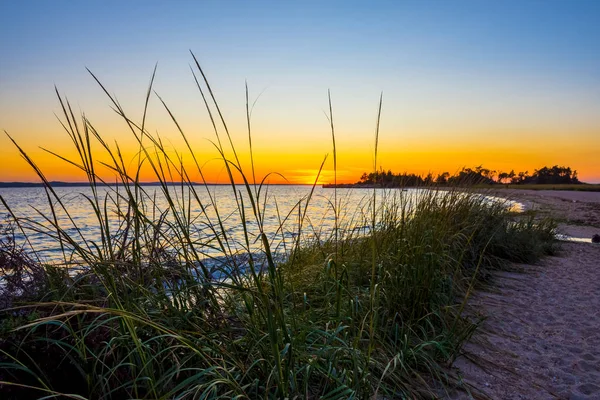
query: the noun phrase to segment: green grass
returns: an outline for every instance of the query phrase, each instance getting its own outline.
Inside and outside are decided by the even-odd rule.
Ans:
[[[516,222],[502,204],[491,204],[481,197],[456,190],[443,191],[427,190],[415,208],[409,206],[413,199],[401,191],[390,192],[379,203],[375,197],[351,218],[359,226],[372,226],[368,236],[342,225],[343,201],[335,196],[331,205],[339,230],[315,240],[320,228],[305,217],[313,191],[288,215],[281,215],[276,204],[266,205],[266,187],[242,166],[217,102],[201,67],[196,62],[195,81],[215,129],[215,146],[231,181],[231,196],[237,203],[244,234],[243,251],[236,252],[211,191],[191,184],[192,172],[204,177],[198,161],[191,172],[165,150],[159,136],[148,133],[145,127],[146,111],[152,91],[152,76],[141,122],[127,116],[117,101],[104,90],[139,145],[139,160],[133,169],[122,157],[117,144],[109,146],[87,118],[76,119],[69,103],[59,95],[64,114],[63,124],[80,158],[63,160],[86,173],[92,193],[88,200],[102,229],[102,241],[81,243],[77,226],[67,207],[49,184],[45,188],[51,210],[44,227],[31,219],[14,217],[14,227],[25,232],[40,231],[60,242],[67,262],[73,252],[86,268],[73,278],[60,268],[36,264],[17,248],[1,247],[5,272],[37,273],[27,297],[11,296],[12,307],[1,310],[0,389],[3,398],[31,398],[59,396],[94,399],[147,398],[155,399],[280,398],[415,398],[439,395],[442,385],[451,380],[445,369],[478,324],[462,317],[462,310],[475,285],[509,261],[532,262],[553,251],[553,222],[527,218]],[[276,260],[264,227],[265,208],[275,206],[281,221],[297,219],[297,233],[287,261]],[[97,194],[104,183],[95,173],[99,164],[91,145],[106,150],[110,161],[104,161],[124,186],[116,187],[109,197]],[[150,166],[169,205],[160,209],[139,182],[141,165]],[[228,257],[221,270],[229,279],[217,283],[202,261],[206,250],[216,248]],[[203,242],[193,234],[199,221],[214,234]],[[43,182],[49,183],[24,150],[15,144]],[[187,138],[167,104],[162,104],[187,144]],[[262,245],[259,253],[250,250],[255,239]],[[249,147],[252,152],[249,111],[247,106]],[[201,219],[195,219],[190,210],[202,209]],[[335,148],[333,113],[330,107],[332,137]],[[65,214],[69,224],[59,221],[58,214]],[[181,182],[177,187],[166,184],[174,180]],[[110,223],[118,219],[118,229]]]

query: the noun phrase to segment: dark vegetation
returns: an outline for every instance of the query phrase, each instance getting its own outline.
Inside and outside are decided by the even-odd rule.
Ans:
[[[463,308],[473,288],[486,280],[492,270],[505,267],[510,261],[531,262],[554,251],[554,224],[514,215],[501,203],[457,190],[392,191],[382,198],[378,191],[356,212],[351,224],[343,225],[341,203],[335,191],[331,206],[336,218],[336,230],[327,234],[305,218],[312,191],[286,217],[266,204],[266,188],[243,169],[232,142],[227,150],[221,143],[230,136],[205,75],[196,63],[201,78],[194,76],[208,112],[215,121],[216,147],[231,178],[231,196],[236,200],[245,240],[235,244],[209,191],[192,184],[182,163],[163,149],[161,139],[145,130],[145,107],[141,122],[126,116],[118,102],[109,97],[126,127],[140,142],[140,159],[152,167],[168,205],[160,209],[137,179],[143,162],[127,170],[117,147],[108,145],[85,116],[77,121],[68,102],[59,96],[64,112],[63,124],[80,158],[68,161],[85,171],[92,194],[86,199],[95,212],[102,239],[84,240],[66,206],[24,151],[16,145],[44,183],[51,210],[44,225],[29,217],[12,215],[1,244],[0,265],[4,270],[2,289],[4,304],[0,314],[0,398],[7,399],[54,397],[101,399],[146,398],[150,399],[311,398],[335,399],[364,398],[401,399],[437,396],[454,378],[446,369],[478,324],[463,316]],[[14,232],[47,234],[62,246],[65,266],[46,266],[29,258],[30,249],[14,240]],[[284,261],[277,260],[263,222],[268,209],[275,210],[281,224],[297,216],[296,236]],[[96,161],[91,143],[108,151],[108,164],[123,185],[112,188],[105,197],[98,194],[104,182],[95,174]],[[195,234],[199,224],[212,231],[212,238],[203,241]],[[224,255],[210,267],[206,255],[217,248]],[[177,177],[180,187],[165,184]],[[370,226],[366,234],[355,227]]]
[[[444,172],[437,175],[430,174],[423,176],[405,172],[394,174],[391,170],[368,173],[364,173],[355,185],[359,186],[363,185],[370,186],[376,185],[380,187],[410,187],[439,185],[443,186],[448,185],[484,185],[507,184],[518,185],[541,184],[551,184],[555,185],[568,184],[581,184],[577,177],[577,172],[568,167],[554,165],[552,168],[544,167],[535,170],[531,176],[528,171],[515,173],[514,170],[505,172],[487,169],[482,166],[478,166],[473,169],[469,168],[464,168],[454,175]]]

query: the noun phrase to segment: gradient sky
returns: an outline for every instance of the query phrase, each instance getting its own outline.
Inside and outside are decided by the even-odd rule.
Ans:
[[[600,182],[600,1],[340,1],[265,2],[227,1],[26,1],[0,1],[0,128],[12,135],[39,164],[50,179],[78,181],[84,177],[40,150],[39,145],[70,157],[74,151],[54,114],[60,112],[53,85],[68,97],[77,113],[84,112],[107,140],[118,139],[128,160],[134,160],[135,145],[123,122],[111,111],[109,100],[84,68],[89,67],[134,118],[141,119],[145,94],[155,62],[159,62],[155,88],[176,115],[206,167],[209,181],[223,181],[226,177],[208,139],[215,137],[189,69],[191,48],[204,67],[245,161],[247,157],[244,83],[247,79],[252,99],[262,93],[253,112],[253,141],[258,176],[277,171],[293,183],[310,183],[325,154],[332,152],[327,111],[327,90],[331,89],[338,148],[339,181],[357,181],[362,173],[373,169],[374,134],[379,94],[383,94],[378,166],[398,172],[433,173],[480,165],[497,170],[528,170],[556,164],[574,167],[583,181]],[[37,181],[4,134],[0,138],[0,181]],[[149,131],[159,132],[170,147],[183,151],[183,144],[156,96],[150,101]],[[320,181],[332,181],[332,156]]]

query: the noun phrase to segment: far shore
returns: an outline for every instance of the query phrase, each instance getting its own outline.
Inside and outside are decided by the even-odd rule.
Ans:
[[[471,189],[495,190],[500,191],[505,194],[505,191],[556,191],[579,192],[600,192],[600,184],[585,183],[575,184],[508,184],[451,186],[434,184],[430,186],[403,186],[383,187],[377,184],[338,183],[340,184],[318,184],[325,189],[332,189],[336,188],[345,189],[372,189],[376,188],[397,189],[413,189],[417,188],[438,189],[445,190],[460,187]],[[41,182],[21,182],[17,181],[11,182],[6,181],[4,182],[0,181],[0,188],[32,188],[43,187],[46,185]],[[55,188],[64,187],[90,187],[90,182],[49,181],[50,185]],[[232,183],[213,183],[191,182],[192,185],[225,186],[230,186]],[[276,186],[313,186],[312,184],[292,183],[276,183],[269,185]],[[123,186],[123,182],[104,182],[98,181],[98,185],[115,186]],[[143,186],[160,186],[164,184],[159,182],[139,182]],[[181,185],[183,183],[174,181],[165,183],[166,185],[171,186]]]
[[[377,184],[349,183],[343,183],[339,184],[323,184],[322,187],[327,189],[338,188],[369,189],[376,188],[399,189],[427,188],[440,189],[450,189],[458,187],[462,187],[472,189],[505,190],[516,190],[521,191],[525,190],[534,191],[569,191],[600,192],[600,184],[585,183],[573,184],[492,184],[494,185],[487,184],[475,185],[453,186],[435,184],[428,186],[384,186]]]

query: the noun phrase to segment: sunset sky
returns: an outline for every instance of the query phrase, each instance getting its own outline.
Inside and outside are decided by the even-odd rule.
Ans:
[[[53,180],[80,181],[86,177],[40,150],[41,146],[71,158],[76,153],[55,115],[61,114],[53,85],[70,100],[76,113],[84,113],[108,142],[118,141],[128,161],[135,164],[136,142],[121,119],[111,109],[109,100],[86,70],[87,66],[117,98],[134,120],[141,120],[145,96],[154,65],[158,62],[155,90],[171,108],[205,166],[206,177],[213,183],[227,180],[211,143],[215,135],[190,71],[192,49],[207,74],[244,163],[248,161],[244,82],[248,82],[252,102],[260,95],[251,117],[257,176],[278,171],[292,183],[311,183],[324,156],[330,153],[321,182],[333,181],[332,146],[328,119],[327,89],[331,90],[337,144],[339,181],[353,182],[373,167],[374,136],[379,96],[383,91],[378,166],[398,172],[435,173],[480,165],[497,170],[528,170],[558,164],[577,169],[581,180],[600,183],[600,1],[526,1],[270,1],[23,1],[0,1],[0,128],[13,136]],[[191,161],[177,130],[156,96],[151,97],[147,130],[159,133],[169,148],[181,150],[185,162]],[[0,181],[38,181],[3,132],[0,138]],[[149,172],[142,178],[156,181]],[[111,177],[105,168],[102,176]]]

